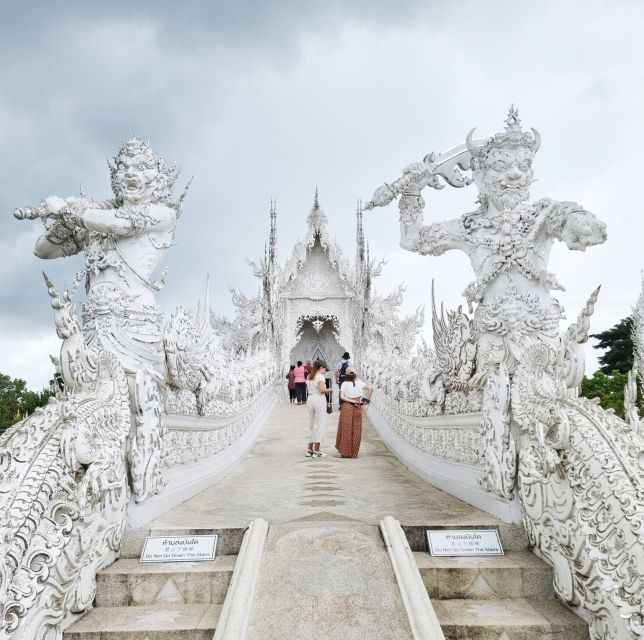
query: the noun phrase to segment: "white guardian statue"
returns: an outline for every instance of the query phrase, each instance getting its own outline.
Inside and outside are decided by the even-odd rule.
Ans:
[[[386,205],[399,195],[401,247],[424,255],[440,255],[451,249],[458,249],[468,254],[476,278],[463,292],[471,308],[477,304],[474,320],[478,338],[477,376],[482,377],[503,362],[512,373],[523,351],[536,341],[557,342],[559,338],[559,322],[563,315],[561,305],[549,295],[551,290],[564,290],[555,276],[547,270],[553,240],[562,240],[570,249],[583,251],[589,246],[603,243],[606,239],[606,225],[577,203],[546,198],[530,203],[530,186],[534,179],[532,163],[541,143],[539,132],[522,130],[517,110],[511,106],[504,130],[485,141],[474,141],[470,131],[465,144],[437,156],[430,154],[422,162],[409,165],[400,179],[377,190],[366,208]],[[424,225],[421,189],[427,186],[441,189],[444,185],[439,176],[454,186],[465,186],[473,180],[479,192],[477,209],[452,220]],[[461,174],[459,167],[472,170],[472,179]]]
[[[162,315],[154,295],[163,285],[164,276],[155,281],[153,274],[172,243],[183,195],[176,204],[169,200],[176,177],[176,168],[166,168],[163,160],[144,142],[134,137],[125,142],[110,167],[114,199],[102,202],[96,202],[83,196],[63,198],[56,196],[47,197],[38,207],[17,209],[14,215],[20,219],[42,218],[46,230],[36,243],[35,254],[40,258],[51,259],[85,252],[85,267],[79,277],[85,276],[87,294],[83,307],[83,331],[89,348],[97,342],[106,350],[116,354],[128,375],[134,375],[140,363],[144,363],[158,380],[162,380],[164,365],[162,333]]]
[[[564,241],[571,250],[583,250],[606,240],[606,225],[577,203],[546,198],[530,203],[530,186],[533,181],[533,160],[542,140],[537,130],[523,131],[516,108],[511,107],[507,116],[505,130],[486,140],[473,140],[473,129],[467,136],[465,143],[438,155],[431,154],[405,168],[402,177],[377,189],[366,209],[386,205],[399,195],[401,247],[424,255],[440,255],[453,248],[468,254],[476,278],[463,292],[471,309],[475,306],[473,328],[476,344],[476,369],[469,385],[484,387],[482,438],[485,464],[481,485],[488,490],[510,500],[513,496],[516,474],[516,444],[510,416],[510,382],[524,352],[532,346],[544,344],[558,352],[565,341],[570,372],[567,382],[572,386],[579,385],[583,372],[583,360],[575,343],[587,340],[587,312],[569,330],[563,342],[559,326],[564,310],[550,292],[564,288],[547,269],[554,239]],[[478,208],[455,219],[424,225],[422,188],[442,189],[446,183],[460,188],[474,182],[479,191]],[[597,291],[589,299],[590,311],[596,299]],[[471,170],[471,178],[460,170]]]
[[[165,273],[156,281],[153,274],[173,241],[175,229],[185,192],[175,204],[170,199],[177,173],[175,167],[167,168],[163,160],[146,143],[134,137],[126,141],[110,165],[113,199],[97,202],[85,197],[48,197],[36,207],[17,209],[14,215],[20,219],[42,219],[46,230],[36,243],[35,255],[48,260],[85,251],[85,267],[76,277],[76,284],[85,278],[86,294],[82,312],[82,326],[76,331],[83,334],[83,350],[90,354],[106,351],[117,358],[127,378],[134,426],[128,452],[129,468],[134,497],[141,502],[159,491],[164,482],[162,471],[166,441],[166,431],[161,418],[167,378],[163,331],[163,315],[154,295],[163,285]],[[79,376],[75,352],[63,348],[58,366],[63,380],[76,380]],[[68,328],[63,333],[73,333],[76,329]],[[70,317],[76,323],[76,316],[70,312]]]

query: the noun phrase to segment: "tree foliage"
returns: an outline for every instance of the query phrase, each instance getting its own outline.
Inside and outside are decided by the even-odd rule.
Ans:
[[[33,413],[35,409],[46,404],[51,392],[47,389],[37,392],[27,389],[26,382],[21,379],[14,379],[9,376],[4,374],[0,374],[0,429],[5,429],[24,417]]]
[[[600,404],[604,409],[612,408],[620,417],[624,417],[624,388],[627,382],[628,374],[615,370],[610,374],[606,374],[602,370],[598,370],[590,377],[584,377],[581,384],[581,395],[590,398],[599,398]]]
[[[598,340],[597,344],[592,347],[607,350],[598,359],[601,366],[599,370],[608,376],[612,376],[615,371],[625,374],[633,368],[633,351],[632,330],[633,322],[632,317],[627,317],[612,327],[602,332],[589,336]]]

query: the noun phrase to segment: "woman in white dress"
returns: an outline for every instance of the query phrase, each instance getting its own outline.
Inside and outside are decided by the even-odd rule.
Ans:
[[[325,441],[326,396],[333,391],[327,388],[324,373],[326,373],[326,367],[324,363],[317,361],[313,364],[313,368],[308,380],[308,400],[310,419],[310,430],[308,440],[308,448],[305,455],[308,457],[325,457],[326,455],[320,451],[320,443]]]

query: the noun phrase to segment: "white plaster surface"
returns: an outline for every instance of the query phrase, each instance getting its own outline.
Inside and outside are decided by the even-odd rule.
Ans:
[[[285,404],[275,407],[255,445],[245,459],[227,476],[204,491],[169,510],[150,523],[152,530],[211,529],[226,527],[246,527],[250,519],[263,518],[273,525],[290,522],[346,521],[376,525],[387,515],[392,515],[404,526],[457,525],[498,526],[503,524],[500,520],[429,485],[405,468],[387,449],[378,437],[370,421],[371,409],[365,416],[360,454],[357,459],[342,459],[334,448],[338,416],[337,410],[326,418],[326,442],[321,448],[329,457],[314,459],[305,457],[308,428],[308,407]]]
[[[370,419],[378,435],[397,459],[409,469],[421,478],[451,495],[508,523],[521,523],[520,505],[517,498],[509,500],[484,490],[480,485],[481,467],[451,461],[428,454],[415,447],[395,432],[374,406],[370,410]],[[465,425],[468,417],[458,416],[441,416],[438,420],[444,418],[447,423],[459,417]],[[476,421],[481,419],[476,413]]]

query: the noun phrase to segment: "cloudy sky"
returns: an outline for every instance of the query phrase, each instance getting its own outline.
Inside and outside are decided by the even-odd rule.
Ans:
[[[488,136],[501,129],[509,104],[517,104],[525,126],[538,127],[544,140],[535,164],[534,196],[578,200],[608,223],[609,242],[582,254],[556,245],[551,266],[568,289],[559,296],[572,320],[596,284],[603,284],[593,329],[604,329],[627,315],[637,296],[644,259],[644,212],[640,206],[641,162],[644,145],[644,6],[639,0],[518,2],[504,1],[333,0],[88,2],[87,1],[4,3],[0,35],[0,170],[3,178],[0,201],[0,372],[25,378],[32,387],[43,386],[52,374],[48,356],[59,348],[40,271],[45,268],[57,285],[70,282],[81,263],[77,257],[45,263],[31,253],[41,224],[14,220],[12,210],[52,195],[77,194],[80,185],[97,200],[111,196],[105,156],[113,156],[124,139],[135,133],[183,169],[179,189],[190,175],[195,176],[169,257],[171,271],[160,300],[168,313],[176,304],[192,305],[203,293],[207,272],[211,275],[213,308],[229,313],[229,283],[252,294],[259,288],[244,260],[261,254],[266,236],[270,198],[277,198],[280,258],[285,261],[297,237],[302,237],[316,185],[333,234],[353,257],[355,199],[367,199],[379,184],[397,178],[403,165],[461,142],[471,127]],[[396,206],[368,213],[364,223],[373,254],[387,255],[389,263],[376,287],[384,292],[404,281],[407,285],[406,311],[428,302],[431,279],[435,277],[438,294],[450,307],[462,303],[461,291],[473,277],[465,255],[454,253],[438,258],[416,256],[399,249]],[[473,208],[474,188],[428,193],[426,220],[446,219]]]

